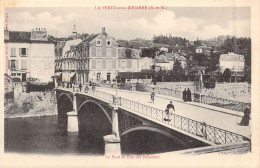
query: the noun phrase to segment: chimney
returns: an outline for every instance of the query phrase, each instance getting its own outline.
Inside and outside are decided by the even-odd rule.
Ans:
[[[9,40],[9,31],[7,27],[5,27],[4,34],[4,40]]]
[[[102,30],[102,34],[105,35],[106,34],[105,27],[103,27]]]

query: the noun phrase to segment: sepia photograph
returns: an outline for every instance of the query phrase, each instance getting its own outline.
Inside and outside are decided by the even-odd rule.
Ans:
[[[165,157],[174,156],[190,157],[218,155],[223,156],[239,156],[252,155],[252,136],[254,132],[252,125],[252,112],[256,112],[251,105],[254,79],[252,72],[253,62],[252,39],[252,12],[249,6],[217,7],[177,7],[154,3],[156,4],[132,5],[97,5],[85,7],[5,7],[3,13],[4,52],[3,67],[4,103],[3,124],[3,155],[64,156],[92,158],[99,157],[106,160],[134,160],[157,161]]]

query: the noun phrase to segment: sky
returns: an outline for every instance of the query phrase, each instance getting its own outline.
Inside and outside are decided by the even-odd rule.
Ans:
[[[114,38],[128,40],[138,38],[143,38],[148,40],[152,39],[154,35],[166,34],[170,34],[173,36],[182,37],[190,40],[203,39],[207,39],[219,36],[220,35],[234,35],[238,37],[250,37],[251,32],[250,29],[251,19],[250,12],[250,8],[245,7],[241,8],[227,7],[209,7],[199,8],[180,7],[176,8],[169,8],[166,10],[160,10],[156,9],[152,10],[95,10],[95,8],[6,8],[9,17],[8,22],[8,29],[12,31],[31,31],[31,29],[40,28],[47,28],[48,34],[57,37],[67,37],[71,35],[73,30],[74,21],[75,19],[76,28],[78,33],[86,33],[90,34],[100,33],[103,27],[105,27],[108,34]]]

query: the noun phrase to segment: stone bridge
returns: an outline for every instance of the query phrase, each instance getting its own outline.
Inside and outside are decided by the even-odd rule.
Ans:
[[[121,154],[121,145],[120,147],[121,138],[135,131],[146,130],[153,132],[157,134],[166,136],[172,139],[172,142],[185,146],[187,149],[206,146],[212,146],[220,144],[225,144],[244,141],[246,139],[243,136],[223,130],[183,117],[173,114],[168,115],[163,111],[134,101],[119,97],[118,96],[97,90],[86,93],[78,92],[74,92],[70,89],[62,88],[58,88],[56,91],[58,114],[58,123],[66,128],[70,132],[78,132],[80,136],[87,136],[85,135],[81,135],[82,130],[91,129],[98,133],[101,130],[108,130],[101,133],[103,134],[101,138],[105,143],[105,154]],[[96,136],[94,135],[86,135],[89,136]]]

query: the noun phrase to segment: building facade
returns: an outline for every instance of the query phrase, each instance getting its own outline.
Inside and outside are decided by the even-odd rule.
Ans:
[[[151,69],[154,64],[154,63],[153,59],[146,57],[145,57],[141,59],[141,69]]]
[[[227,68],[234,72],[244,72],[245,60],[243,55],[241,55],[233,53],[227,53],[229,54],[224,54],[220,55],[219,64],[220,71],[223,73]]]
[[[118,43],[111,37],[106,33],[105,28],[102,28],[102,32],[101,33],[94,36],[87,41],[87,42],[89,46],[89,57],[87,57],[87,62],[89,63],[88,78],[89,80],[94,82],[105,81],[110,81],[114,79],[116,79],[118,72],[117,59],[118,61]]]
[[[54,46],[54,42],[49,39],[46,29],[40,28],[35,28],[37,29],[30,32],[12,31],[4,30],[9,32],[5,36],[4,42],[7,43],[8,49],[8,75],[21,81],[22,82],[30,81],[32,79],[37,79],[42,82],[48,82],[52,80],[51,78],[54,74],[54,63],[55,59]]]

